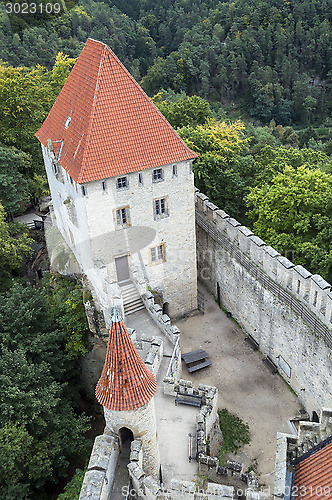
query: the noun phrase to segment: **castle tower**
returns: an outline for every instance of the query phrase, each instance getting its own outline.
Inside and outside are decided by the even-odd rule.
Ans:
[[[74,254],[83,272],[87,276],[99,302],[107,308],[114,304],[114,297],[121,295],[125,283],[132,282],[158,291],[162,295],[166,310],[172,316],[179,316],[197,308],[197,288],[193,162],[198,155],[188,148],[110,49],[103,43],[88,39],[63,88],[44,123],[36,135],[41,143],[51,193],[56,225]]]
[[[124,428],[132,432],[134,439],[138,438],[142,441],[143,459],[143,471],[158,480],[160,466],[159,451],[157,441],[155,411],[153,398],[157,385],[155,376],[148,369],[138,354],[126,329],[115,307],[112,319],[105,362],[101,376],[96,387],[96,397],[99,403],[103,406],[107,429],[120,436],[120,430]]]

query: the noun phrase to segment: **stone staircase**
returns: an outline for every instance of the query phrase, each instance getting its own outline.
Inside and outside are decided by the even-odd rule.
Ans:
[[[133,283],[129,283],[124,285],[121,285],[121,289],[123,301],[125,315],[129,315],[134,313],[145,308],[144,304],[136,288]]]

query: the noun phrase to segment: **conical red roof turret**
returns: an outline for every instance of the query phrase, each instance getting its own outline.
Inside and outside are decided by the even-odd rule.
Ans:
[[[139,355],[124,325],[116,310],[112,319],[105,361],[102,373],[95,390],[96,397],[99,403],[108,409],[119,411],[136,409],[142,406],[152,399],[156,391],[157,385],[155,376],[146,366]]]

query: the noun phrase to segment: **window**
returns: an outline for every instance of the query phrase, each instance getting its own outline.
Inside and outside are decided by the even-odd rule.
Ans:
[[[106,181],[104,181],[106,180],[102,181],[101,185],[102,183],[102,190],[105,191],[106,191]]]
[[[73,186],[73,181],[72,177],[70,177],[70,181]]]
[[[65,123],[65,129],[68,129],[69,125],[71,121],[71,117],[69,115]]]
[[[163,172],[162,168],[158,168],[153,170],[152,179],[153,182],[158,182],[163,180]]]
[[[318,292],[316,291],[315,290],[314,297],[313,305],[316,307],[317,303]]]
[[[57,164],[55,163],[53,163],[53,170],[56,175],[58,172]]]
[[[138,175],[138,181],[139,185],[143,185],[143,175],[144,174],[140,173]]]
[[[116,224],[118,227],[125,227],[130,225],[130,220],[129,207],[124,207],[122,208],[115,210]]]
[[[154,218],[157,219],[166,217],[170,214],[168,214],[167,200],[166,198],[160,198],[162,199],[158,199],[154,200],[153,205],[154,203]]]
[[[163,262],[165,262],[166,258],[165,257],[165,243],[162,244],[155,247],[150,248],[151,265],[152,264],[157,264]]]
[[[86,186],[83,185],[81,186],[82,190],[82,195],[85,196],[87,195],[87,190]]]
[[[128,179],[125,175],[124,177],[121,177],[117,178],[116,185],[117,189],[125,189],[129,187],[129,184]]]
[[[178,174],[177,169],[177,165],[173,165],[172,168],[172,175],[173,177],[177,177]]]

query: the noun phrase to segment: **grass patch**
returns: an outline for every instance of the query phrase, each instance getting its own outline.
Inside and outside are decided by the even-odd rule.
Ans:
[[[250,444],[250,439],[249,426],[245,423],[237,416],[231,413],[227,409],[218,410],[219,422],[223,437],[223,446],[219,454],[219,461],[228,453],[232,453],[236,454],[244,444]]]

